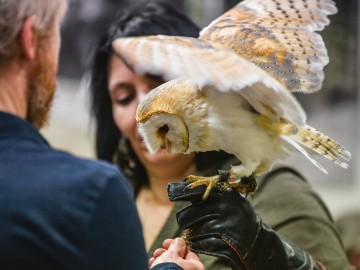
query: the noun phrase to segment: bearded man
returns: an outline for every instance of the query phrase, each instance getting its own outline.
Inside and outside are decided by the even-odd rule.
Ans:
[[[38,131],[46,121],[56,86],[55,81],[57,71],[60,42],[60,23],[67,9],[66,0],[0,0],[0,269],[12,270],[23,269],[78,269],[148,269],[147,257],[141,232],[141,226],[131,196],[130,188],[121,173],[113,166],[100,162],[81,159],[51,148]],[[182,240],[172,243],[173,261],[184,267],[188,265],[201,265],[198,256],[187,262],[178,254],[187,250]],[[180,269],[175,263],[164,263],[156,266],[152,269],[165,269],[170,266]],[[167,261],[165,254],[162,262]]]

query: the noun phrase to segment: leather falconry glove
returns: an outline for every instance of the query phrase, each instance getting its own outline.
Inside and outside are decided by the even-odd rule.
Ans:
[[[226,176],[222,175],[220,171],[221,179],[211,191],[208,199],[202,200],[202,196],[205,190],[205,186],[201,186],[190,189],[185,187],[189,184],[185,182],[170,183],[168,186],[168,196],[171,201],[190,201],[191,205],[183,209],[177,213],[177,221],[180,229],[187,230],[186,239],[189,244],[192,251],[197,253],[211,255],[220,257],[224,259],[236,270],[245,269],[277,270],[294,269],[302,270],[317,269],[327,269],[312,259],[310,255],[280,235],[263,223],[261,219],[254,211],[249,201],[238,192],[229,187]]]

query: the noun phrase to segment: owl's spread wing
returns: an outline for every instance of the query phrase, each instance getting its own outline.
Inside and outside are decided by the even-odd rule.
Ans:
[[[143,74],[147,73],[157,75],[161,75],[166,80],[171,80],[176,78],[183,77],[190,79],[197,83],[201,88],[208,85],[213,85],[220,91],[237,91],[244,96],[255,109],[264,114],[269,114],[269,108],[272,108],[272,113],[279,117],[283,117],[295,123],[304,124],[306,116],[301,107],[292,95],[275,79],[256,65],[219,44],[209,42],[193,38],[181,37],[157,36],[149,36],[147,37],[119,38],[113,42],[113,47],[116,54],[138,73]],[[255,86],[250,88],[246,86]]]
[[[332,0],[245,0],[221,16],[201,31],[199,38],[221,44],[233,50],[238,54],[256,64],[282,83],[291,91],[314,92],[321,88],[324,77],[323,68],[329,61],[326,48],[320,35],[313,31],[322,31],[329,22],[327,15],[335,14],[337,10]]]
[[[229,89],[238,88],[242,88],[256,80],[257,75],[256,71],[261,69],[252,64],[253,70],[244,74],[242,70],[239,70],[233,67],[248,62],[227,49],[223,50],[217,48],[213,45],[206,41],[202,41],[195,38],[184,37],[164,36],[160,35],[154,36],[127,38],[119,38],[113,42],[114,51],[139,74],[149,73],[156,75],[161,75],[166,81],[181,77],[187,77],[197,82],[200,86],[213,85],[224,91]],[[238,79],[240,76],[243,80]]]

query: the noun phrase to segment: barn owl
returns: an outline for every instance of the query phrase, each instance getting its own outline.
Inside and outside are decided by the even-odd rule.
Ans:
[[[306,114],[292,92],[312,93],[320,89],[324,78],[323,68],[329,61],[326,49],[322,38],[316,31],[321,31],[329,22],[327,16],[337,13],[333,0],[246,0],[241,2],[200,31],[199,38],[160,36],[120,38],[113,42],[113,48],[116,54],[138,73],[143,74],[147,73],[161,75],[167,82],[152,90],[138,106],[136,118],[140,131],[149,150],[153,152],[163,149],[174,152],[185,153],[215,150],[223,150],[236,156],[241,161],[240,165],[232,166],[229,173],[231,186],[245,193],[251,192],[244,187],[241,179],[253,176],[258,176],[270,170],[276,161],[284,159],[289,152],[299,151],[321,170],[327,172],[313,157],[314,152],[322,155],[343,168],[349,167],[345,161],[350,160],[350,153],[336,141],[306,124]],[[207,185],[204,199],[219,179],[219,176],[207,177],[189,176],[189,188],[201,185]]]

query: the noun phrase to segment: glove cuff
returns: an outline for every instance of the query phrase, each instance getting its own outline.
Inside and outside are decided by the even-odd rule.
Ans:
[[[255,239],[253,244],[248,253],[244,255],[244,260],[248,269],[285,269],[292,270],[290,269],[305,270],[326,270],[326,267],[319,263],[313,260],[311,256],[306,252],[298,247],[290,241],[278,234],[264,223],[262,221],[259,217],[260,229],[259,233]]]

